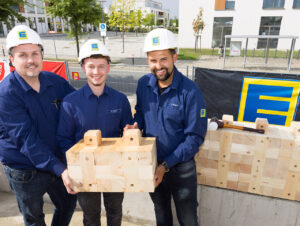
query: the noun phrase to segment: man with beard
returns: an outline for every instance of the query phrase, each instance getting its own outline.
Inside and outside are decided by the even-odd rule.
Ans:
[[[81,47],[78,61],[81,65],[83,71],[86,75],[87,79],[87,84],[80,89],[64,98],[62,105],[57,135],[61,148],[64,153],[76,143],[83,138],[85,132],[89,130],[101,130],[102,137],[121,137],[125,125],[133,122],[130,105],[127,97],[123,94],[106,85],[106,81],[107,75],[110,71],[110,57],[107,49],[98,39],[90,39]],[[100,226],[101,206],[101,193],[97,192],[82,192],[78,194],[78,200],[83,212],[83,223],[87,226]],[[104,205],[106,210],[107,222],[107,226],[120,226],[122,217],[122,205],[124,193],[113,192],[115,193],[103,192]]]
[[[76,205],[76,196],[69,195],[64,185],[70,183],[66,167],[56,139],[56,131],[58,119],[60,101],[68,94],[75,90],[61,77],[53,73],[42,71],[43,59],[43,44],[38,34],[27,26],[23,25],[17,25],[7,34],[6,47],[9,53],[9,58],[10,62],[15,68],[0,84],[0,159],[2,163],[11,188],[16,195],[17,200],[20,212],[22,213],[25,225],[45,225],[43,209],[43,194],[48,193],[55,207],[52,221],[52,225],[61,226],[68,225],[70,221]]]
[[[127,125],[125,129],[135,128],[137,125],[143,131],[143,136],[152,137],[156,137],[157,153],[157,158],[158,164],[155,174],[155,183],[156,188],[154,193],[149,193],[154,204],[157,226],[173,226],[173,220],[171,206],[171,197],[173,197],[178,218],[180,225],[184,225],[193,226],[198,225],[197,214],[197,181],[194,157],[204,140],[207,128],[207,123],[206,110],[204,100],[200,90],[196,84],[180,73],[174,65],[177,59],[177,46],[176,39],[173,33],[165,29],[160,28],[153,30],[147,34],[144,45],[144,50],[147,54],[147,60],[151,73],[144,76],[138,81],[136,112],[134,119],[138,124],[132,125]]]

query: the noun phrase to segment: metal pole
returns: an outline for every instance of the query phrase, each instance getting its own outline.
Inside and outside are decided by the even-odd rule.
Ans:
[[[70,82],[70,73],[69,68],[68,61],[64,61],[65,65],[66,73],[67,77],[67,81]]]
[[[293,37],[291,47],[289,60],[288,63],[288,71],[290,71],[291,67],[292,60],[293,56],[294,48],[296,39],[294,38]]]
[[[104,10],[102,6],[102,3],[101,5],[102,13],[101,11],[102,17],[102,24],[104,22],[103,17]],[[103,37],[103,42],[105,45],[105,36],[101,36]]]
[[[189,76],[188,77],[189,72],[189,67],[188,65],[186,69],[186,73],[187,79]]]
[[[225,65],[226,51],[227,39],[225,35],[224,51],[223,49],[224,53],[223,51],[223,65],[222,69],[224,70]]]
[[[267,66],[268,62],[269,50],[269,37],[267,40],[266,50],[266,54],[265,63]]]
[[[55,37],[53,37],[54,47],[56,59],[58,59],[57,56],[56,46],[55,41]]]
[[[247,54],[247,50],[248,42],[248,38],[246,38],[245,50],[244,55],[244,67],[245,69],[246,62],[247,56],[246,58]]]

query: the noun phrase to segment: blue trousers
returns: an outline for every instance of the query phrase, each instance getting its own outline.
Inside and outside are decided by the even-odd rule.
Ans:
[[[4,170],[8,179],[11,188],[15,194],[18,203],[19,209],[23,216],[24,222],[26,226],[45,226],[43,207],[43,195],[47,192],[55,207],[51,226],[68,226],[76,206],[76,196],[68,194],[63,184],[62,179],[50,173],[34,170],[21,170],[13,169],[7,166],[4,166]]]
[[[83,211],[83,222],[85,226],[101,226],[100,216],[101,217],[101,192],[82,192],[78,194],[78,200],[81,207]],[[117,193],[119,192],[110,193],[104,192],[103,194],[105,210],[106,210],[107,226],[121,226],[122,216],[122,204],[124,197],[124,193]]]
[[[177,214],[178,220],[181,226],[198,226],[197,209],[198,205],[197,198],[197,183],[196,168],[194,160],[190,160],[190,161],[178,164],[171,168],[169,172],[165,173],[163,180],[160,185],[156,188],[154,193],[150,193],[150,196],[154,204],[154,208],[156,217],[157,226],[173,226],[173,220],[171,208],[171,197],[173,197]]]

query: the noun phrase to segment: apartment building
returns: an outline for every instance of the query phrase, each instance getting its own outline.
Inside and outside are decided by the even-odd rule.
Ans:
[[[151,0],[135,0],[135,6],[133,6],[137,9],[141,9],[145,15],[146,14],[153,13],[154,15],[154,22],[156,26],[164,25],[169,26],[169,20],[170,22],[169,13],[170,15],[169,10],[163,8],[163,4],[160,2],[155,1]],[[116,1],[113,1],[113,5],[115,2]]]
[[[267,35],[298,36],[300,39],[300,28],[299,24],[300,18],[300,0],[209,0],[179,0],[179,47],[193,48],[195,43],[195,37],[192,25],[193,20],[196,18],[200,8],[203,8],[203,19],[205,26],[201,34],[201,44],[202,48],[210,48],[217,47],[224,44],[224,35]],[[265,48],[267,44],[269,48],[279,49],[283,50],[290,49],[291,45],[291,39],[282,39],[284,38],[274,39],[253,38],[249,40],[248,47],[258,49]],[[295,48],[300,50],[300,40],[297,38]],[[245,39],[235,39],[235,41],[240,41],[245,47]]]
[[[40,34],[55,33],[63,33],[69,30],[69,27],[64,19],[58,17],[54,18],[47,16],[45,10],[45,3],[41,0],[26,0],[30,4],[23,6],[25,5],[20,5],[14,9],[23,15],[26,19],[26,21],[21,23],[17,21],[13,21],[11,26],[7,26],[2,22],[0,22],[0,36],[6,36],[9,31],[10,31],[12,27],[18,24],[25,24],[27,25]],[[88,25],[84,27],[84,30],[92,29],[92,25]]]

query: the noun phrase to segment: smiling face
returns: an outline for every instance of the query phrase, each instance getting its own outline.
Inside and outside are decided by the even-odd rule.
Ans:
[[[174,71],[174,64],[177,60],[177,55],[176,53],[172,54],[168,49],[166,50],[161,50],[148,52],[147,61],[152,74],[154,74],[157,79],[160,86],[163,87],[169,86],[172,82]]]
[[[34,77],[38,76],[42,69],[43,64],[41,47],[39,45],[33,44],[25,44],[14,47],[10,56],[10,60],[15,68],[19,75],[25,78],[28,77]]]
[[[82,68],[86,75],[87,79],[87,81],[90,87],[104,87],[107,76],[107,75],[110,71],[110,65],[107,60],[106,58],[93,58],[92,57],[84,59],[84,63],[82,64]]]

